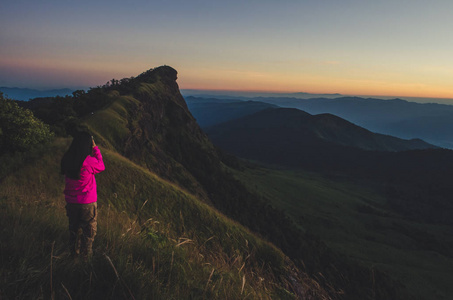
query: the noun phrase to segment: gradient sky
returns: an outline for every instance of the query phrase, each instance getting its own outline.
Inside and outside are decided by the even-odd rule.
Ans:
[[[453,98],[453,0],[372,0],[274,0],[232,0],[224,1],[190,0],[154,1],[146,0],[124,1],[13,0],[0,3],[0,86],[37,88],[78,87],[91,87],[104,84],[111,79],[135,76],[148,69],[162,65],[169,65],[178,70],[178,82],[181,89],[210,89],[384,95]]]

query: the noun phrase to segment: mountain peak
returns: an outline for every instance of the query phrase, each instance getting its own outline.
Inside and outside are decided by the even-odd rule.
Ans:
[[[167,81],[176,81],[177,79],[177,71],[173,68],[169,66],[164,65],[156,68],[152,68],[144,72],[138,76],[136,78],[141,81],[145,82],[152,83],[158,80],[159,79]]]

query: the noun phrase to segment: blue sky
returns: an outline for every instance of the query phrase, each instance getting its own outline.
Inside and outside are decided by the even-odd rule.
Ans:
[[[187,89],[207,89],[329,93],[373,95],[386,95],[453,98],[453,38],[450,32],[453,27],[453,1],[438,0],[430,1],[358,1],[354,0],[336,1],[331,0],[305,1],[141,1],[41,1],[17,0],[0,4],[0,86],[12,86],[40,88],[97,86],[115,78],[135,76],[148,69],[162,65],[170,65],[179,71],[179,87]]]

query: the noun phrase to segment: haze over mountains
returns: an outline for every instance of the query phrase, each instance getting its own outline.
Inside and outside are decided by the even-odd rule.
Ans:
[[[341,97],[343,98],[329,99],[323,98],[306,100],[259,98],[260,101],[279,105],[285,107],[295,107],[314,114],[323,113],[331,113],[346,119],[360,126],[362,126],[372,131],[397,136],[403,138],[420,138],[428,142],[444,147],[451,148],[453,139],[453,106],[449,105],[429,103],[415,103],[399,99],[385,100],[369,98],[349,97]]]
[[[406,97],[383,95],[378,96],[362,95],[355,94],[351,95],[336,93],[318,93],[296,92],[263,92],[243,91],[221,90],[205,90],[185,89],[181,89],[181,92],[185,98],[190,96],[195,97],[210,98],[225,99],[240,99],[244,100],[252,98],[262,97],[281,98],[311,99],[318,98],[327,98],[331,99],[345,97],[349,97],[372,98],[385,100],[398,99],[403,99],[411,102],[420,103],[433,103],[453,105],[453,99],[447,98],[419,97],[412,97],[404,96]]]
[[[447,148],[453,148],[453,106],[449,105],[432,103],[420,103],[410,102],[399,99],[387,100],[368,98],[353,97],[301,99],[293,98],[277,98],[271,97],[239,98],[229,97],[229,101],[256,101],[276,105],[280,107],[297,108],[312,114],[330,113],[336,115],[373,132],[390,135],[405,139],[410,139],[419,138],[434,145]]]
[[[386,135],[373,133],[335,115],[327,114],[312,115],[298,109],[288,108],[284,109],[277,106],[256,101],[221,100],[213,98],[206,98],[186,97],[189,109],[196,118],[198,123],[202,126],[215,142],[223,143],[227,148],[239,143],[243,147],[260,136],[262,141],[278,139],[290,143],[294,146],[316,144],[321,142],[359,148],[364,150],[383,151],[401,151],[419,149],[436,148],[436,146],[426,143],[419,139],[405,140]],[[279,147],[279,143],[275,143],[275,147]],[[272,132],[273,136],[268,136]],[[240,142],[243,138],[244,143]]]
[[[10,98],[16,100],[27,101],[34,98],[49,97],[62,96],[71,95],[74,90],[66,88],[46,90],[41,90],[24,88],[4,87],[0,87],[0,91]]]
[[[226,91],[218,90],[214,91],[208,90],[181,89],[181,93],[186,97],[192,96],[193,97],[211,98],[222,99],[229,99],[234,98],[241,99],[245,99],[257,97],[274,97],[278,98],[285,97],[303,99],[316,98],[320,97],[331,98],[335,98],[343,96],[338,93],[312,94],[314,93],[300,92],[288,93],[274,92],[276,93],[270,92],[237,91],[225,90]]]

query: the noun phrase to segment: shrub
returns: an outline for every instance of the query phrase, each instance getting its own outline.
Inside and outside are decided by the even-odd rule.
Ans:
[[[30,110],[19,107],[17,103],[12,100],[7,98],[0,91],[0,155],[6,153],[6,152],[27,151],[38,145],[50,141],[53,135],[50,131],[48,126],[34,116]]]

